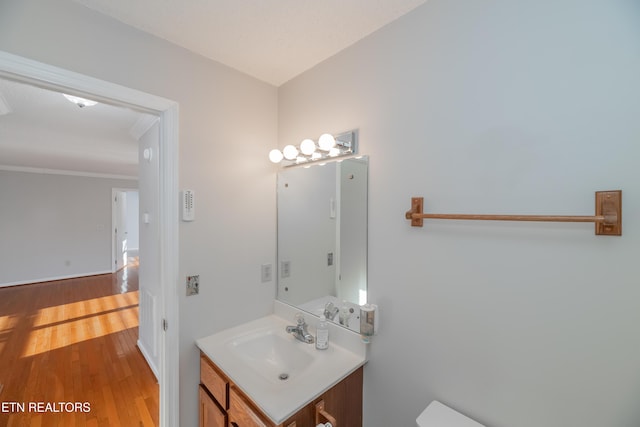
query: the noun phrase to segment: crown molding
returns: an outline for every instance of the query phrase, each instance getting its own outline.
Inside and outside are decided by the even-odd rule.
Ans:
[[[138,181],[138,176],[94,173],[77,171],[63,170],[40,168],[6,165],[0,164],[0,171],[18,172],[27,173],[41,174],[58,175],[73,176],[97,178],[108,179],[131,180]]]

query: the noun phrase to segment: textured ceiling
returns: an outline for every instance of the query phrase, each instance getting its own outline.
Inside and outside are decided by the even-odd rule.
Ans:
[[[79,3],[135,27],[272,84],[278,86],[319,63],[422,4],[427,0],[172,0],[73,0]]]

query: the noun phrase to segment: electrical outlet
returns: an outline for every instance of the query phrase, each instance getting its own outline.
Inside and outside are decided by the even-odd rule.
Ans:
[[[187,276],[186,281],[186,295],[188,296],[197,295],[199,292],[199,275],[195,275],[191,276]]]
[[[272,264],[262,264],[261,269],[261,280],[263,283],[272,281]]]
[[[332,267],[334,259],[334,255],[331,251],[327,256],[327,265]]]

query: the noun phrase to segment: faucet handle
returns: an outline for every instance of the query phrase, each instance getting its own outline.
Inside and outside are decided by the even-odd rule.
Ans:
[[[300,312],[299,312],[295,314],[294,318],[296,321],[298,326],[299,325],[303,325],[306,323],[305,320],[304,315]]]

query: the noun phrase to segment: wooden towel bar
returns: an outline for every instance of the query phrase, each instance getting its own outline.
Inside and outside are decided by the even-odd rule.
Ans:
[[[412,226],[423,227],[423,219],[481,220],[506,221],[533,221],[556,222],[595,222],[595,235],[609,235],[620,236],[622,232],[622,190],[602,191],[595,192],[595,216],[569,216],[547,215],[493,215],[461,214],[436,214],[424,213],[424,199],[420,197],[413,197],[411,201],[411,209],[405,213],[406,219],[410,220]]]

